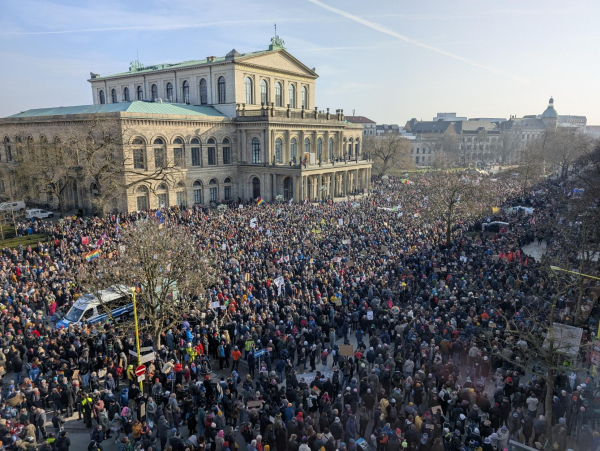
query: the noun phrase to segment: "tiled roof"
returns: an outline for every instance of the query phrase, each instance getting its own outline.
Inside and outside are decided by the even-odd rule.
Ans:
[[[367,124],[375,124],[376,122],[369,119],[363,116],[345,116],[345,118],[348,122],[352,123]]]
[[[410,131],[415,134],[426,134],[441,133],[445,133],[450,126],[455,123],[448,121],[424,121],[422,122],[417,122],[412,125]]]
[[[482,128],[486,131],[493,131],[498,129],[495,124],[491,122],[487,121],[478,121],[472,120],[474,121],[468,120],[470,121],[465,121],[457,122],[455,126],[458,133],[463,132],[471,132],[476,131]]]
[[[75,115],[86,114],[101,114],[122,112],[129,113],[168,115],[201,116],[223,117],[226,116],[211,106],[198,106],[183,104],[135,101],[111,104],[74,106],[32,109],[8,117],[12,118],[41,117],[50,116]]]

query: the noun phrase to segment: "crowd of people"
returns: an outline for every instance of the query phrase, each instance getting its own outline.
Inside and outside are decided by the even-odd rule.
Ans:
[[[560,203],[571,188],[566,181],[548,181],[524,194],[520,185],[512,179],[485,184],[493,192],[498,207],[488,219],[457,221],[447,244],[445,223],[422,214],[428,207],[426,180],[407,184],[393,177],[375,179],[370,195],[344,202],[248,204],[219,213],[195,207],[161,211],[162,226],[186,227],[218,265],[219,282],[204,293],[214,307],[196,318],[184,317],[157,342],[143,334],[139,345],[154,349],[156,360],[149,362],[142,388],[134,373],[135,336],[112,323],[54,326],[83,292],[76,273],[89,263],[84,256],[98,239],[118,250],[118,231],[139,220],[156,218],[154,211],[95,218],[72,217],[54,224],[42,221],[19,226],[20,233],[45,233],[49,240],[33,248],[4,249],[1,256],[0,283],[3,382],[0,433],[3,449],[69,451],[70,439],[63,425],[74,413],[90,430],[89,451],[101,450],[114,442],[123,450],[271,451],[399,451],[491,451],[508,449],[512,440],[537,449],[567,450],[576,440],[580,450],[598,450],[600,439],[592,413],[598,401],[592,376],[566,368],[553,379],[551,413],[544,407],[548,384],[542,368],[532,371],[527,342],[509,345],[507,319],[517,330],[529,327],[524,312],[535,308],[540,322],[564,319],[573,308],[575,295],[566,295],[557,303],[556,318],[548,318],[551,295],[541,265],[521,250],[528,242],[553,241]],[[480,223],[498,219],[510,223],[500,232],[482,233]],[[593,339],[593,319],[583,323],[583,343]],[[505,206],[532,206],[534,214],[504,212]]]

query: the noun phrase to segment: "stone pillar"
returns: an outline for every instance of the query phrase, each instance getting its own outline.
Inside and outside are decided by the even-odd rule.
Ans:
[[[271,174],[271,197],[273,201],[278,194],[279,194],[277,191],[277,186],[278,176],[275,174]]]
[[[348,189],[347,187],[348,181],[348,171],[344,171],[343,174],[343,188],[342,193],[344,197],[346,197]]]
[[[237,129],[237,156],[238,162],[246,163],[246,158],[245,154],[242,154],[242,145],[241,130]]]
[[[303,176],[302,179],[302,200],[304,200],[307,196],[308,198],[308,178],[307,176]]]
[[[248,163],[252,163],[250,152],[247,147],[246,136],[246,131],[244,128],[241,132],[241,151],[243,156],[243,160]]]
[[[334,185],[335,187],[334,173],[330,173],[329,176],[329,196],[332,200],[335,196],[334,195]]]
[[[261,184],[261,197],[265,199],[266,200],[270,200],[272,199],[268,199],[267,195],[266,184],[266,175],[263,171],[263,173],[260,177],[262,181]]]
[[[319,174],[318,177],[317,193],[317,197],[319,201],[322,199],[321,189],[323,177],[322,174]]]
[[[305,132],[303,129],[300,133],[300,140],[299,147],[297,150],[297,157],[298,161],[301,161],[301,159],[303,156],[304,152],[304,148]]]
[[[329,161],[329,131],[326,131],[324,137],[324,141],[322,150],[323,154],[323,158],[322,156],[323,161]]]
[[[268,162],[268,149],[266,133],[265,129],[264,128],[261,132],[261,140],[263,147],[263,156],[261,156],[262,163]]]
[[[342,159],[343,159],[343,133],[344,132],[340,131],[338,133],[338,150],[337,150],[339,158]]]

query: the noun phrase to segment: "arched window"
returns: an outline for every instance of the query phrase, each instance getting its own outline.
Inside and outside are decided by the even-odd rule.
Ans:
[[[135,195],[136,193],[137,210],[140,211],[149,210],[149,197],[148,188],[145,186],[139,186],[136,190]]]
[[[144,97],[143,93],[143,89],[141,85],[137,87],[137,97],[136,97],[138,101],[143,101]]]
[[[342,155],[345,156],[347,155],[347,140],[344,136],[342,144]]]
[[[252,186],[253,198],[255,199],[261,197],[260,180],[257,176],[252,179]]]
[[[174,97],[173,96],[173,86],[171,82],[168,82],[166,88],[166,95],[167,101],[172,102],[173,102]]]
[[[12,150],[10,142],[10,139],[7,137],[4,138],[5,151],[6,157],[6,161],[8,162],[12,161]],[[1,156],[0,158],[1,160]]]
[[[215,179],[211,179],[209,183],[209,189],[210,201],[217,201],[218,199],[218,181]]]
[[[154,146],[155,168],[166,168],[167,164],[165,142],[160,138],[156,138],[154,142]]]
[[[357,137],[355,144],[355,153],[358,158],[360,146],[359,140]]]
[[[188,81],[184,81],[182,84],[182,94],[183,102],[187,104],[191,103],[190,102],[189,85]]]
[[[231,152],[230,141],[228,138],[224,138],[222,142],[223,146],[222,148],[223,160],[223,164],[231,164]]]
[[[281,138],[277,138],[275,142],[275,159],[276,163],[282,163],[282,142]]]
[[[204,105],[208,104],[208,95],[207,84],[206,79],[201,79],[200,82],[200,105]]]
[[[268,103],[268,86],[267,81],[263,79],[260,84],[261,88],[261,104],[267,105]]]
[[[202,182],[198,180],[197,180],[193,182],[193,188],[194,204],[202,204]]]
[[[307,88],[306,86],[302,86],[301,93],[301,107],[304,109],[308,109],[308,101]]]
[[[309,138],[305,138],[304,143],[304,153],[310,153],[310,142]]]
[[[180,206],[186,206],[187,204],[187,200],[185,183],[183,181],[179,181],[176,187],[176,197],[177,205]]]
[[[352,158],[353,154],[353,138],[350,138],[349,142],[348,151],[348,157],[351,158]]]
[[[126,102],[130,102],[130,95],[128,87],[125,87],[123,91],[123,101]]]
[[[256,137],[252,139],[252,163],[255,164],[259,164],[261,161],[261,153],[260,140]]]
[[[226,84],[225,79],[222,75],[218,80],[218,104],[222,104],[226,103]]]
[[[321,161],[322,157],[322,139],[320,138],[318,138],[317,143],[317,160]]]
[[[232,198],[232,179],[228,177],[224,180],[224,199],[227,200],[231,200]]]
[[[329,138],[329,143],[328,141],[329,147],[329,159],[332,160],[334,159],[334,143],[333,138]]]
[[[207,141],[208,147],[207,151],[208,155],[208,165],[215,165],[217,164],[216,153],[216,141],[212,138],[211,138]]]
[[[151,89],[151,100],[154,101],[158,100],[158,88],[156,84],[152,84]]]
[[[295,85],[291,84],[289,86],[289,97],[288,101],[290,108],[296,108],[295,93]]]
[[[275,83],[275,99],[276,107],[283,107],[283,103],[282,86],[280,82]]]
[[[99,93],[99,100],[100,104],[105,104],[105,95],[103,90],[100,90]]]
[[[252,81],[250,77],[246,77],[245,80],[245,103],[248,104],[252,104],[253,102],[253,90]]]
[[[174,157],[173,160],[175,167],[185,167],[185,158],[183,144],[183,140],[180,138],[176,138],[173,142],[175,146],[173,150]],[[179,203],[178,201],[178,205],[180,205]]]
[[[192,147],[191,148],[192,166],[201,166],[202,164],[201,155],[200,140],[197,138],[193,138],[190,143]]]
[[[116,89],[112,89],[111,92],[111,103],[118,103],[118,101]]]
[[[290,143],[290,158],[295,164],[296,160],[297,148],[297,143],[296,138],[292,138],[291,142]]]
[[[162,183],[157,187],[156,191],[158,204],[158,208],[168,207],[169,205],[168,190],[166,183]]]
[[[142,170],[146,169],[145,158],[145,143],[143,139],[139,138],[135,138],[132,143],[133,148],[134,169],[138,169]]]

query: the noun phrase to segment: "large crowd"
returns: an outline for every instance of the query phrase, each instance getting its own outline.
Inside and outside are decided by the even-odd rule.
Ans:
[[[100,450],[112,441],[123,451],[137,450],[286,451],[399,451],[491,451],[509,449],[511,440],[538,449],[565,451],[576,442],[581,450],[598,450],[600,439],[592,413],[599,405],[591,375],[566,369],[555,376],[551,414],[544,409],[547,384],[542,368],[532,372],[526,344],[508,346],[502,320],[507,317],[517,328],[525,324],[524,309],[535,308],[546,322],[551,295],[539,263],[522,252],[525,245],[542,241],[550,246],[555,239],[559,203],[570,187],[566,181],[547,181],[524,194],[516,180],[498,180],[486,185],[495,192],[498,207],[490,218],[455,223],[450,244],[446,244],[445,224],[423,214],[428,208],[427,185],[418,180],[411,184],[389,177],[374,180],[370,195],[343,202],[248,204],[220,213],[197,207],[162,210],[161,223],[186,227],[218,266],[219,281],[204,294],[214,308],[195,318],[184,317],[158,343],[143,333],[139,345],[154,349],[157,359],[148,363],[142,390],[135,375],[135,337],[111,323],[55,327],[83,291],[76,274],[89,263],[84,256],[93,241],[116,247],[119,230],[141,219],[154,219],[155,212],[114,215],[103,218],[81,217],[19,225],[18,233],[45,233],[49,240],[32,248],[3,249],[0,259],[0,320],[3,378],[0,430],[2,449],[69,451],[70,438],[63,426],[71,415],[77,415],[90,430],[89,451]],[[481,223],[500,219],[510,224],[499,232],[481,233]],[[575,296],[564,296],[557,305],[556,316],[564,321]],[[517,205],[535,208],[533,215],[506,213],[504,208]],[[593,315],[582,325],[584,342],[593,339]],[[552,441],[546,435],[548,420],[552,422]]]

